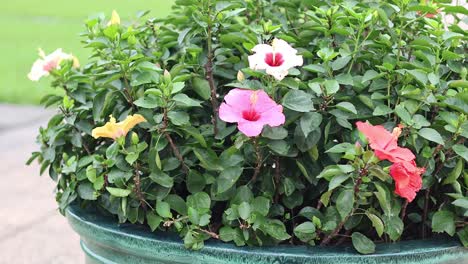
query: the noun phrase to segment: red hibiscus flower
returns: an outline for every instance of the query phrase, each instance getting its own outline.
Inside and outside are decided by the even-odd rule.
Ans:
[[[415,161],[403,161],[392,164],[390,168],[390,174],[395,182],[395,193],[400,196],[407,199],[409,202],[413,201],[416,195],[416,192],[420,190],[422,186],[422,181],[421,174],[425,173],[425,168],[417,168]]]
[[[393,133],[391,133],[382,126],[378,125],[374,126],[368,123],[360,122],[360,121],[356,123],[358,130],[364,134],[368,140],[371,148],[373,149],[376,156],[381,160],[388,160],[391,162],[407,161],[411,161],[415,159],[414,155],[410,149],[399,147],[397,140],[401,132],[400,126],[394,129]]]

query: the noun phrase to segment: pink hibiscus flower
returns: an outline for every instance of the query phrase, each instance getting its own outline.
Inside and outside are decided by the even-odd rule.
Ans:
[[[224,102],[220,105],[219,114],[220,119],[226,122],[233,123],[238,123],[238,129],[248,137],[254,137],[259,135],[262,131],[264,125],[268,125],[274,127],[284,124],[285,118],[282,106],[277,104],[262,90],[255,91],[242,89],[232,89],[224,98]]]
[[[410,149],[399,147],[397,141],[401,131],[400,126],[394,129],[393,133],[391,133],[382,126],[380,125],[374,126],[368,123],[360,122],[360,121],[356,123],[358,130],[364,134],[368,140],[371,148],[373,149],[376,156],[381,160],[387,159],[391,162],[407,161],[411,161],[415,159],[414,155]]]
[[[418,168],[415,162],[402,161],[393,164],[390,168],[390,174],[395,181],[395,193],[400,196],[407,199],[409,202],[413,201],[416,195],[416,192],[420,190],[422,186],[422,181],[421,174],[425,173],[425,168]]]

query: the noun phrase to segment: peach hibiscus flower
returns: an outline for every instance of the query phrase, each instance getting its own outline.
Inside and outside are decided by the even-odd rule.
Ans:
[[[51,71],[55,69],[60,69],[60,63],[65,60],[73,60],[73,67],[78,68],[79,66],[79,62],[77,58],[71,54],[64,53],[60,48],[47,56],[42,49],[39,49],[39,56],[40,58],[35,61],[28,76],[29,79],[33,81],[37,81],[44,76],[48,76]]]

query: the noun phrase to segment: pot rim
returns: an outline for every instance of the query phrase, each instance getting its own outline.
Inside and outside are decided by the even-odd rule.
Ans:
[[[225,243],[221,241],[210,240],[206,241],[204,248],[199,251],[189,251],[198,254],[203,254],[207,253],[214,256],[218,254],[241,254],[246,257],[263,257],[267,256],[271,258],[279,257],[283,258],[316,259],[340,258],[353,259],[374,259],[402,257],[414,258],[415,255],[433,256],[441,254],[458,255],[468,255],[468,249],[463,248],[457,240],[444,236],[423,240],[410,240],[393,243],[376,243],[376,254],[362,255],[356,252],[351,245],[333,246],[313,246],[299,245],[295,246],[285,245],[262,247],[254,247],[248,246],[238,247],[231,243]],[[153,258],[148,249],[157,246],[164,246],[165,250],[185,250],[182,239],[174,233],[160,231],[152,232],[146,226],[133,224],[119,224],[114,220],[99,213],[86,211],[75,205],[70,205],[65,212],[71,226],[81,237],[83,249],[88,243],[109,247],[107,244],[112,243],[112,248],[117,248],[119,252],[134,255],[145,255]],[[111,235],[112,239],[105,238],[102,234]],[[142,245],[150,245],[145,250]]]

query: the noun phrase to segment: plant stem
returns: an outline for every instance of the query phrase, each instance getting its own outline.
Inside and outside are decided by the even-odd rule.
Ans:
[[[425,192],[424,205],[423,217],[422,222],[422,233],[421,235],[424,240],[426,236],[426,224],[425,222],[427,218],[429,204],[430,192],[430,187],[428,187]]]
[[[173,153],[180,162],[184,173],[188,175],[189,171],[189,169],[187,165],[185,163],[183,157],[178,149],[169,133],[166,130],[168,125],[167,108],[164,108],[163,117],[163,124],[162,131],[165,137],[168,141],[171,147]]]
[[[218,108],[218,103],[217,98],[216,87],[214,82],[213,69],[213,61],[214,57],[212,43],[212,34],[213,29],[211,13],[211,1],[208,1],[208,16],[207,14],[208,19],[207,34],[207,61],[204,67],[205,69],[205,77],[208,82],[210,89],[211,99],[211,103],[213,110],[213,115],[212,119],[214,135],[216,136],[218,132],[217,124]]]
[[[409,202],[407,201],[409,200],[405,200],[403,204],[400,217],[402,221],[404,221],[406,214],[406,210]]]
[[[140,204],[145,211],[147,210],[146,203],[144,196],[141,190],[140,172],[138,163],[135,163],[135,168],[134,181],[135,185],[134,190],[137,197],[140,202]]]
[[[275,172],[274,176],[275,188],[275,202],[278,203],[279,201],[280,195],[279,191],[280,177],[280,164],[279,157],[275,157]]]
[[[354,213],[356,211],[356,207],[353,207],[352,211],[341,221],[331,234],[324,238],[320,245],[324,246],[325,245],[329,244],[332,239],[340,232],[344,225],[347,221]],[[357,198],[359,192],[359,188],[362,182],[362,177],[367,174],[367,169],[365,168],[363,169],[362,169],[355,183],[354,188],[354,195],[356,201],[356,197]]]
[[[200,228],[196,229],[198,230],[206,234],[207,234],[213,238],[218,239],[219,239],[219,235],[213,232]]]
[[[124,87],[124,93],[127,100],[131,105],[133,109],[134,107],[134,101],[132,96],[130,92],[131,87],[126,77],[124,75],[124,78],[123,78],[125,86]]]
[[[254,170],[254,172],[253,176],[251,180],[251,182],[255,182],[257,177],[260,172],[260,171],[262,164],[262,159],[263,159],[259,144],[258,143],[258,139],[256,138],[254,138],[254,143],[255,151],[257,159],[257,164]]]
[[[90,155],[92,154],[89,148],[86,143],[85,143],[83,138],[81,134],[81,132],[74,124],[70,126],[80,135],[82,145],[87,154]],[[59,107],[64,116],[68,117],[70,115],[61,107]],[[64,87],[66,87],[65,85]]]

